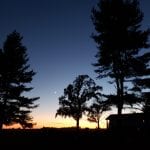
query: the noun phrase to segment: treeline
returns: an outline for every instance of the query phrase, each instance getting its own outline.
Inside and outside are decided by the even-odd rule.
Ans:
[[[77,127],[79,127],[79,120],[82,116],[83,113],[87,112],[88,120],[97,122],[99,128],[99,119],[103,111],[109,110],[112,106],[116,106],[118,110],[118,114],[122,114],[122,111],[125,107],[138,109],[144,112],[148,123],[150,119],[150,62],[150,52],[147,50],[150,46],[148,39],[150,33],[150,29],[142,29],[141,27],[144,15],[140,8],[139,2],[136,0],[100,0],[95,8],[92,9],[91,16],[95,31],[92,35],[98,49],[96,56],[97,63],[93,64],[98,77],[97,78],[101,80],[105,78],[111,79],[109,83],[114,85],[116,88],[116,94],[112,95],[105,95],[99,91],[103,88],[96,85],[94,82],[89,76],[85,75],[79,75],[74,82],[64,89],[64,95],[59,98],[59,104],[60,106],[56,114],[57,115],[73,117],[77,122]],[[91,100],[91,106],[87,106],[87,102]]]
[[[102,112],[105,111],[110,110],[111,106],[116,106],[118,110],[118,114],[121,114],[123,109],[127,106],[133,108],[139,106],[134,109],[139,109],[144,112],[148,122],[149,121],[150,111],[150,53],[148,50],[150,44],[148,40],[150,33],[150,29],[145,29],[141,28],[144,15],[140,8],[139,0],[99,0],[98,5],[91,10],[91,17],[95,30],[92,37],[95,42],[98,49],[96,56],[96,61],[93,65],[97,74],[97,78],[101,80],[105,78],[110,79],[109,83],[114,85],[116,88],[116,94],[112,95],[105,95],[102,91],[102,85],[98,86],[88,75],[78,75],[75,80],[64,89],[64,94],[59,97],[59,107],[56,113],[56,117],[58,115],[66,117],[71,117],[76,120],[77,129],[79,127],[79,122],[83,115],[83,114],[87,114],[89,121],[93,121],[97,123],[97,127],[99,128],[99,122]],[[28,98],[22,94],[30,91],[34,88],[28,86],[35,74],[28,63],[29,60],[26,47],[22,43],[22,37],[15,31],[8,35],[0,51],[0,129],[2,129],[3,125],[10,125],[18,123],[24,128],[29,127],[33,127],[32,117],[30,115],[32,109],[38,107],[34,103],[39,97]]]

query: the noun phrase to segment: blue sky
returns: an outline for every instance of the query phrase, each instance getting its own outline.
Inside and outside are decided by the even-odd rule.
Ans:
[[[58,97],[63,94],[63,89],[70,83],[80,74],[87,74],[94,79],[96,79],[96,75],[94,72],[94,68],[91,64],[96,61],[95,57],[94,57],[97,51],[96,45],[90,36],[94,29],[90,16],[92,7],[97,4],[98,0],[20,0],[0,0],[0,18],[1,22],[0,27],[0,46],[6,38],[7,34],[11,33],[14,30],[18,30],[24,38],[23,43],[27,48],[27,52],[30,58],[29,62],[33,70],[37,72],[31,84],[35,89],[28,95],[33,96],[40,96],[40,100],[37,102],[41,105],[32,113],[35,122],[39,123],[39,126],[53,126],[55,123],[64,126],[67,121],[55,118],[56,109],[58,108]],[[150,19],[149,15],[150,11],[150,1],[146,0],[140,0],[141,8],[145,15],[143,25],[143,27],[150,27]],[[114,88],[105,81],[106,80],[100,81],[96,80],[97,84],[104,86],[104,92],[108,93],[113,92]]]

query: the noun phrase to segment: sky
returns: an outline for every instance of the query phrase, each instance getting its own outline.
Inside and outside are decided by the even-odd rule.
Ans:
[[[98,0],[0,0],[0,45],[1,47],[6,38],[6,36],[15,30],[23,36],[23,45],[26,46],[29,57],[29,63],[31,67],[36,73],[31,84],[34,88],[28,95],[32,97],[40,96],[40,99],[35,103],[39,104],[39,107],[33,110],[32,115],[37,125],[36,127],[60,127],[75,126],[75,120],[68,118],[63,118],[59,117],[55,118],[55,113],[59,106],[58,103],[58,99],[63,93],[64,88],[66,88],[68,84],[72,83],[77,76],[83,74],[87,74],[96,81],[97,85],[102,85],[104,89],[104,93],[110,93],[114,92],[114,87],[110,85],[104,80],[102,81],[96,80],[96,75],[94,72],[94,67],[90,64],[96,62],[95,54],[97,53],[96,45],[91,37],[92,32],[94,32],[94,27],[91,20],[91,9],[97,4]],[[150,27],[150,1],[146,0],[140,0],[141,8],[144,13],[143,27]],[[86,121],[86,116],[80,122],[82,127],[96,127],[96,124],[90,123]],[[106,123],[102,117],[102,119],[101,128]]]

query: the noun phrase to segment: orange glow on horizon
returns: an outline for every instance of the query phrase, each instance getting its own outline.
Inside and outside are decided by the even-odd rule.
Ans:
[[[56,128],[63,128],[72,127],[76,127],[76,122],[73,118],[69,118],[69,117],[64,118],[60,116],[59,116],[55,118],[55,114],[51,113],[49,116],[48,113],[42,114],[43,115],[38,115],[37,111],[33,116],[34,116],[33,120],[34,121],[32,122],[37,124],[32,127],[35,128],[41,128],[45,127]],[[81,120],[80,118],[80,127],[83,128],[97,128],[97,123],[93,122],[90,122],[88,121],[86,116],[83,116]],[[109,112],[104,112],[100,119],[100,128],[106,128],[107,126],[107,124],[105,118],[111,113]],[[4,126],[4,128],[23,128],[18,124],[14,124],[16,125],[8,126]]]
[[[34,114],[33,123],[35,123],[37,124],[32,127],[35,128],[41,128],[45,127],[52,128],[63,128],[72,127],[76,127],[76,121],[72,118],[67,118],[69,117],[63,118],[59,116],[56,118],[55,119],[55,114],[53,113],[52,112],[49,116],[48,113],[42,114],[43,115],[38,115],[38,113],[36,113]],[[97,128],[97,123],[87,121],[87,117],[86,116],[82,116],[84,117],[80,120],[80,127],[83,128]],[[107,119],[105,118],[111,114],[115,114],[117,113],[116,109],[111,110],[113,111],[104,112],[101,117],[100,120],[100,128],[107,128],[107,123],[105,119]],[[14,124],[16,125],[9,126],[5,126],[3,127],[8,129],[11,128],[20,128],[22,127],[18,124]],[[129,113],[129,110],[125,110],[127,111],[123,111],[123,113]]]
[[[33,128],[41,128],[45,127],[58,128],[75,127],[76,127],[76,121],[74,119],[70,118],[66,117],[68,118],[56,117],[58,118],[55,118],[51,120],[49,118],[49,120],[45,118],[39,118],[39,120],[37,120],[36,125],[33,126]],[[86,118],[87,117],[83,117],[80,121],[80,127],[83,128],[97,128],[97,124],[92,122],[87,121]],[[13,129],[22,128],[19,124],[15,124],[11,126],[4,126],[5,129],[10,129],[15,128]],[[100,120],[100,128],[106,128],[106,121],[104,120]]]
[[[54,120],[48,121],[43,123],[43,121],[39,121],[38,120],[37,125],[34,126],[34,128],[41,128],[45,127],[58,128],[74,127],[76,127],[76,121],[74,119],[70,118],[63,118],[59,117]],[[80,127],[83,128],[97,128],[97,123],[90,122],[86,120],[82,119],[80,121]],[[106,122],[105,120],[101,120],[100,123],[100,128],[106,128]]]

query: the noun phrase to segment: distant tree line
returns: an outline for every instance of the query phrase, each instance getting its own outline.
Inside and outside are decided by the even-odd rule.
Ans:
[[[77,122],[77,127],[79,127],[79,120],[82,116],[82,112],[83,114],[86,110],[88,116],[88,120],[91,121],[97,122],[99,128],[99,119],[103,111],[109,110],[111,106],[116,106],[118,110],[118,114],[122,114],[122,109],[124,108],[125,104],[131,106],[130,108],[134,108],[135,104],[140,104],[139,109],[146,114],[150,114],[150,52],[145,50],[150,47],[148,39],[150,33],[150,29],[145,29],[145,30],[141,27],[144,15],[140,8],[138,0],[100,0],[95,8],[92,9],[91,18],[96,31],[92,35],[98,49],[96,56],[97,62],[93,64],[99,79],[109,78],[111,82],[108,82],[116,87],[116,94],[112,95],[105,95],[99,92],[102,87],[97,86],[94,82],[89,76],[85,75],[79,75],[75,81],[64,90],[64,95],[59,98],[59,104],[60,106],[56,114],[57,115],[73,117]],[[86,106],[86,101],[92,100],[91,106]]]

